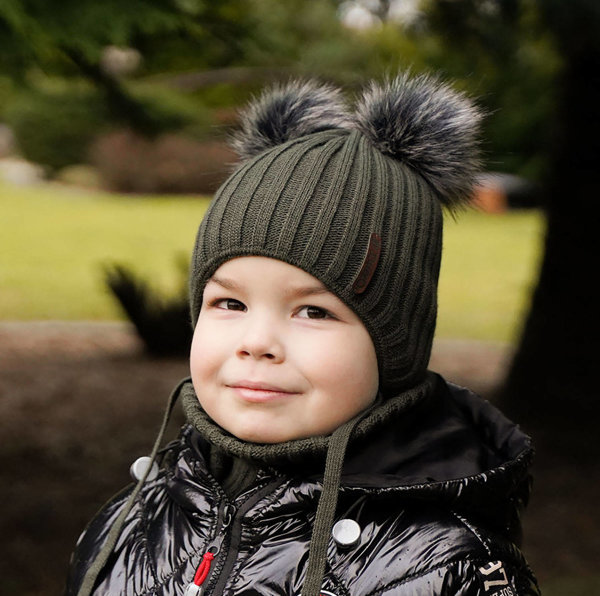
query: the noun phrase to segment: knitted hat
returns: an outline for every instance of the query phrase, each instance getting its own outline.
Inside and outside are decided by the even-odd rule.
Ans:
[[[197,323],[205,283],[221,264],[234,257],[252,255],[276,258],[312,274],[357,314],[369,332],[377,353],[382,393],[389,395],[408,388],[422,379],[429,359],[437,312],[437,289],[442,243],[442,203],[452,208],[468,200],[478,165],[477,135],[480,113],[465,97],[431,78],[401,76],[381,86],[372,83],[351,114],[337,89],[314,83],[294,83],[266,92],[246,111],[236,146],[244,161],[217,192],[200,227],[192,257],[190,287],[192,322]]]

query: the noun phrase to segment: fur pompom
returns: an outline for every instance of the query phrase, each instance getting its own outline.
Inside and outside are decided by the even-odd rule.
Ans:
[[[301,136],[327,129],[348,128],[350,119],[343,98],[339,90],[331,86],[311,81],[295,81],[281,86],[277,86],[266,91],[241,114],[241,131],[234,137],[233,147],[244,161],[267,149]]]
[[[442,203],[451,208],[467,202],[471,194],[474,181],[480,167],[478,135],[482,114],[475,105],[463,95],[444,84],[424,75],[412,78],[404,74],[382,85],[372,84],[364,93],[356,108],[357,126],[380,151],[408,165],[421,174],[437,192]]]

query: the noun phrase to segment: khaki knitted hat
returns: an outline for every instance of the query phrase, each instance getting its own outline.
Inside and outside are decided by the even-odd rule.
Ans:
[[[235,144],[244,161],[217,192],[199,230],[191,263],[190,291],[192,322],[196,323],[206,282],[220,265],[231,258],[247,255],[272,257],[298,267],[314,276],[358,314],[370,334],[378,357],[381,392],[390,396],[422,380],[429,359],[437,312],[437,289],[442,243],[442,204],[452,208],[468,200],[478,167],[478,132],[480,113],[469,100],[446,85],[424,76],[413,78],[403,75],[382,85],[370,84],[351,113],[336,89],[314,83],[294,83],[265,92],[244,114],[242,128]]]

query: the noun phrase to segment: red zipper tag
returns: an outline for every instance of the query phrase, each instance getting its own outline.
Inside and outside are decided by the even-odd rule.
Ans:
[[[201,562],[197,569],[194,579],[194,583],[199,586],[203,584],[210,571],[211,564],[214,559],[214,553],[208,552],[204,554]]]
[[[220,532],[211,543],[207,551],[203,556],[201,561],[196,571],[193,582],[188,585],[183,596],[201,596],[203,592],[202,586],[209,574],[211,569],[211,565],[216,555],[220,552],[221,546],[225,537],[225,532],[233,519],[234,511],[233,507],[227,505],[224,510],[224,519],[221,525]]]
[[[214,559],[214,555],[212,552],[206,552],[203,556],[202,560],[196,571],[193,582],[187,586],[184,596],[200,596],[202,593],[202,585],[210,572],[212,562]]]

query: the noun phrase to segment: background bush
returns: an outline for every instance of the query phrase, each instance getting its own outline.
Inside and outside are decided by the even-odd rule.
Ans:
[[[150,354],[161,357],[168,356],[188,356],[192,338],[192,329],[187,289],[188,271],[188,259],[181,259],[178,268],[181,274],[180,285],[176,294],[168,299],[152,288],[150,283],[137,275],[127,266],[116,264],[106,267],[105,278],[107,285],[118,301],[127,317],[134,325],[139,336]]]
[[[178,93],[156,86],[139,85],[128,90],[133,100],[139,104],[158,135],[171,133],[157,141],[137,135],[115,131],[123,128],[123,123],[110,113],[101,91],[83,87],[79,84],[62,82],[48,79],[14,94],[6,100],[3,112],[4,120],[12,128],[17,139],[19,152],[28,160],[43,165],[51,176],[70,165],[94,162],[90,157],[90,151],[98,139],[103,139],[93,153],[102,166],[102,175],[106,175],[106,186],[120,190],[146,192],[183,192],[197,188],[212,188],[210,179],[213,174],[203,173],[193,176],[188,162],[198,159],[199,144],[184,137],[177,140],[175,135],[181,132],[200,138],[209,132],[215,138],[210,112],[204,108],[201,102],[191,100]],[[207,147],[207,158],[214,168],[216,159],[228,159],[230,154],[220,150],[220,144],[213,141]],[[168,163],[156,173],[155,179],[148,184],[141,174],[155,167],[158,158],[165,158]],[[102,153],[105,145],[109,151],[115,150],[124,162],[120,168]],[[122,148],[135,154],[131,159],[124,159]],[[181,160],[183,165],[178,172],[173,160]],[[189,173],[190,180],[186,182],[184,172]],[[208,180],[199,186],[198,180]],[[129,169],[127,176],[122,172]]]
[[[123,130],[104,135],[95,142],[90,152],[91,162],[97,169],[103,184],[110,190],[124,192],[149,193],[189,193],[212,194],[227,175],[231,165],[235,160],[235,155],[222,140],[199,141],[182,135],[167,134],[154,139],[147,139],[131,131]]]
[[[82,162],[90,144],[99,131],[107,128],[107,116],[104,104],[99,94],[93,91],[83,91],[73,88],[61,91],[49,91],[29,90],[20,93],[10,102],[5,111],[5,120],[13,129],[17,139],[19,150],[26,159],[47,167],[51,173],[69,165]]]

